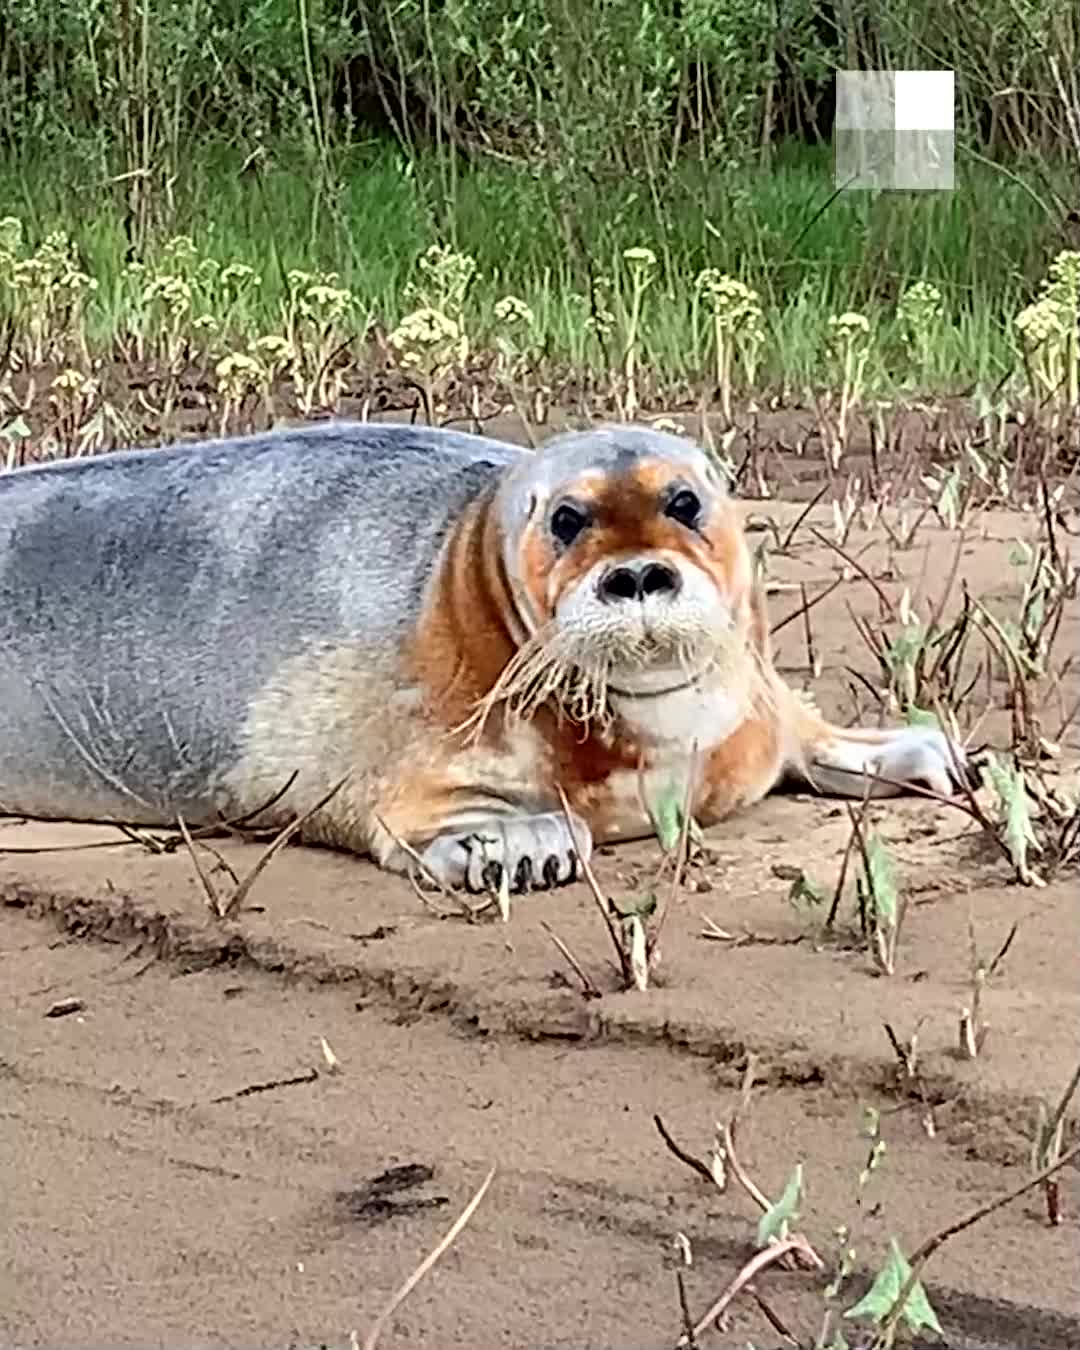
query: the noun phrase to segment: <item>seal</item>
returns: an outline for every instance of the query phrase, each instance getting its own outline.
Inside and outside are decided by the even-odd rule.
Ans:
[[[963,752],[934,728],[839,729],[781,681],[772,661],[765,603],[735,505],[709,456],[689,440],[631,424],[567,433],[533,451],[450,429],[338,421],[226,440],[125,451],[16,469],[0,478],[0,811],[29,818],[198,827],[258,815],[259,826],[285,825],[344,783],[304,824],[299,840],[366,855],[391,872],[417,864],[440,885],[479,890],[503,879],[516,891],[560,885],[575,877],[597,843],[650,836],[656,796],[687,790],[696,821],[711,826],[793,777],[835,796],[891,795],[918,784],[946,794],[966,768]]]

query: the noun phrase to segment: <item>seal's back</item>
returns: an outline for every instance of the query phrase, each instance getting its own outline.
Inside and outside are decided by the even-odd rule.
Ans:
[[[463,508],[527,452],[504,443],[453,431],[398,425],[330,423],[229,440],[125,452],[16,470],[0,477],[0,810],[85,819],[88,801],[99,818],[155,819],[196,808],[237,753],[236,737],[250,702],[282,663],[320,644],[358,643],[377,661],[396,648],[414,621],[443,536]]]

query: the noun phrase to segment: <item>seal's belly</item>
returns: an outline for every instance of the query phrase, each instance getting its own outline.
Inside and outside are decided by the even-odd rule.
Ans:
[[[57,651],[55,662],[42,652],[31,670],[19,662],[8,664],[0,710],[0,807],[7,812],[66,819],[113,819],[142,824],[174,823],[179,813],[192,823],[208,823],[225,803],[221,774],[235,753],[235,736],[212,699],[201,699],[196,688],[179,697],[174,688],[111,671],[109,658],[87,663],[84,672],[74,672]]]
[[[0,811],[46,818],[174,825],[179,814],[192,826],[247,814],[277,796],[282,815],[293,815],[335,779],[351,773],[360,791],[388,765],[399,762],[415,738],[416,692],[402,686],[385,647],[376,642],[311,640],[260,679],[227,642],[212,642],[205,631],[155,640],[125,651],[66,638],[49,644],[39,632],[31,660],[8,661],[0,699]]]

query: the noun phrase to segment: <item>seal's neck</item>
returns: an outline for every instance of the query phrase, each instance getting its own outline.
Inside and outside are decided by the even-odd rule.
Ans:
[[[725,740],[748,717],[754,702],[753,682],[745,671],[713,672],[699,679],[625,692],[612,685],[609,689],[609,706],[622,728],[643,744],[668,747],[689,753],[695,745],[703,752]]]
[[[418,626],[412,664],[429,703],[450,726],[468,719],[476,704],[493,685],[517,649],[517,613],[503,565],[496,519],[492,506],[493,489],[475,498],[462,512],[445,539],[433,573]]]

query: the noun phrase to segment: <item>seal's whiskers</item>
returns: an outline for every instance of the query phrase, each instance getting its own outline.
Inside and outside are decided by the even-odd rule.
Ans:
[[[469,739],[478,738],[489,714],[500,704],[507,725],[528,721],[545,703],[580,725],[608,731],[614,719],[609,703],[613,672],[645,671],[663,661],[676,667],[690,686],[719,680],[745,699],[748,711],[763,695],[770,709],[773,701],[761,657],[740,634],[704,627],[688,634],[683,630],[668,643],[644,632],[630,637],[624,630],[611,632],[567,629],[552,621],[523,643],[469,717],[456,731],[469,733]]]
[[[607,689],[610,662],[595,655],[595,640],[559,628],[553,623],[541,629],[524,643],[507,664],[492,687],[479,701],[473,714],[458,730],[470,730],[472,739],[479,735],[488,716],[499,703],[505,705],[504,717],[509,724],[530,720],[541,706],[550,702],[582,724],[603,724],[609,720]]]

